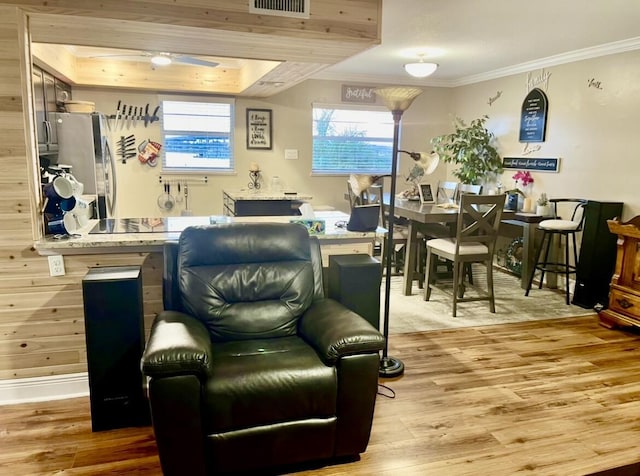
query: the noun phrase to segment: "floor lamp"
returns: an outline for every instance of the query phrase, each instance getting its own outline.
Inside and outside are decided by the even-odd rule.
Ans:
[[[393,113],[394,128],[390,194],[389,201],[388,236],[384,259],[386,271],[383,332],[385,339],[385,344],[379,367],[379,377],[390,378],[402,375],[404,371],[404,363],[399,359],[388,356],[389,318],[390,290],[393,247],[393,237],[397,172],[399,132],[401,119],[404,112],[418,95],[422,93],[422,89],[405,87],[376,88],[375,93],[381,98],[385,105]],[[415,159],[410,153],[411,157]]]

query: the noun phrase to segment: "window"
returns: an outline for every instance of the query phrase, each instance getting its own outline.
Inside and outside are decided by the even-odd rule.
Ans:
[[[391,172],[394,124],[392,114],[385,108],[350,108],[342,106],[313,106],[313,151],[312,174],[349,174],[354,173],[380,175]]]
[[[180,99],[161,99],[161,125],[163,145],[163,171],[196,172],[215,172],[228,173],[234,171],[233,154],[233,142],[232,125],[234,121],[234,100],[226,98],[215,98],[209,99],[199,98],[194,100]]]

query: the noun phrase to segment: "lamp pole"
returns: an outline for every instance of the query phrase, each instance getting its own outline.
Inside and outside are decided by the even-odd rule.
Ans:
[[[391,282],[392,260],[394,249],[393,243],[394,227],[395,200],[397,180],[398,147],[400,122],[404,111],[392,110],[394,125],[393,148],[391,176],[391,184],[389,201],[388,232],[387,245],[385,249],[385,284],[384,315],[383,333],[385,337],[385,344],[379,368],[379,376],[387,378],[399,376],[404,373],[404,363],[400,360],[388,355],[389,318],[390,306],[390,292]]]
[[[385,338],[385,343],[379,367],[379,377],[390,378],[402,375],[404,371],[404,364],[401,360],[388,355],[389,323],[391,275],[393,248],[393,240],[397,168],[399,149],[399,140],[400,124],[403,113],[411,104],[416,97],[423,91],[418,88],[391,87],[375,89],[376,94],[383,100],[388,109],[392,112],[394,124],[393,145],[391,175],[391,185],[389,201],[388,234],[387,245],[385,251],[385,269],[386,275],[385,288],[383,333]]]

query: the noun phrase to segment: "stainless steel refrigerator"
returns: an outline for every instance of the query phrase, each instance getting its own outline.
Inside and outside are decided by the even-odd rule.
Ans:
[[[58,164],[64,164],[73,166],[71,172],[76,179],[84,185],[83,195],[96,195],[96,208],[97,218],[114,218],[116,203],[116,185],[115,162],[109,142],[107,131],[107,119],[105,114],[97,113],[58,113],[54,121],[57,127],[58,143]]]

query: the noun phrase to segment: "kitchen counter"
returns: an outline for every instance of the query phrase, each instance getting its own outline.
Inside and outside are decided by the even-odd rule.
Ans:
[[[293,216],[300,215],[299,209],[304,202],[312,199],[312,195],[285,190],[281,192],[256,190],[223,190],[223,214],[227,216]]]
[[[226,216],[181,217],[90,220],[89,224],[79,230],[76,235],[59,238],[48,236],[36,242],[35,247],[40,255],[55,255],[118,253],[161,252],[165,242],[178,239],[182,230],[188,226],[229,223],[287,222],[305,217],[279,216],[231,217]],[[323,254],[344,254],[349,250],[354,253],[365,252],[371,254],[374,240],[383,236],[387,232],[382,227],[373,232],[351,232],[341,225],[348,221],[350,215],[337,211],[317,211],[314,218],[325,221],[325,232],[317,235],[323,249]],[[346,248],[335,248],[346,244]]]
[[[222,192],[234,200],[291,200],[306,201],[310,200],[314,197],[309,194],[293,191],[289,191],[287,190],[279,192],[271,191],[264,191],[260,190],[256,191],[251,189],[244,189],[240,190],[225,190]]]

